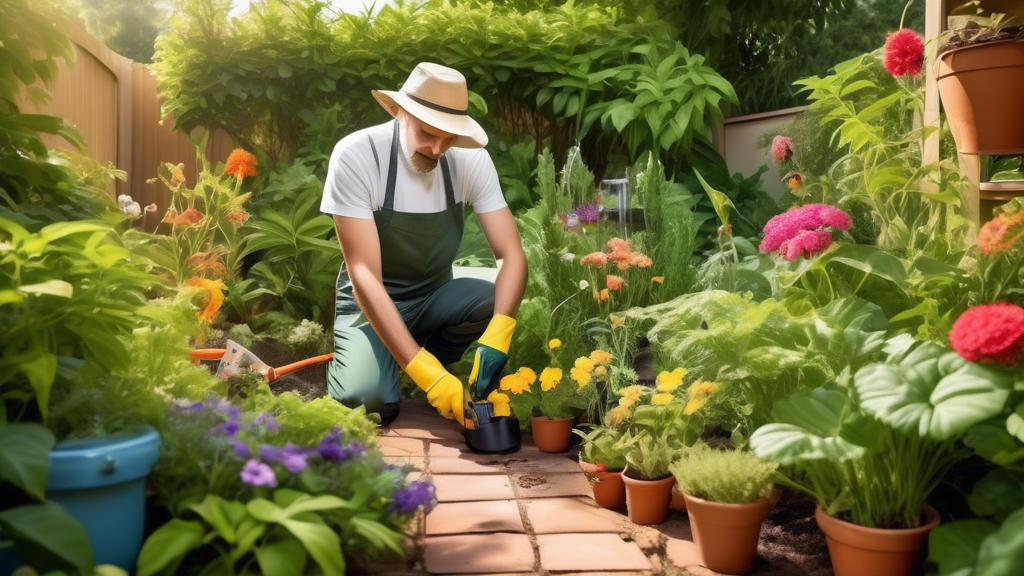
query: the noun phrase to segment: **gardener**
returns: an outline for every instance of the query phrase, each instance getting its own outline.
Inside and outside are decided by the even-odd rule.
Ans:
[[[478,344],[469,384],[483,391],[504,367],[527,277],[527,265],[515,221],[502,196],[493,162],[484,149],[488,138],[479,124],[467,115],[468,95],[464,76],[456,70],[431,63],[419,63],[399,91],[372,91],[373,96],[395,120],[349,134],[336,145],[331,157],[320,211],[333,215],[345,262],[338,277],[334,334],[335,354],[326,371],[330,396],[349,406],[365,405],[368,412],[378,412],[385,426],[398,417],[400,396],[399,367],[426,393],[428,401],[443,415],[466,426],[464,385],[443,367],[458,360],[475,340]],[[454,279],[452,266],[464,232],[464,205],[472,205],[500,268],[496,282],[467,278]]]

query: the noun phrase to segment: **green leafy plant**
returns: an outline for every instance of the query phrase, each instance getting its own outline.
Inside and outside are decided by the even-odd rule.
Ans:
[[[624,453],[628,467],[626,474],[641,480],[656,480],[666,477],[670,474],[670,466],[678,456],[678,451],[669,448],[664,438],[645,432],[626,432],[620,440],[618,446]]]
[[[585,433],[578,429],[574,429],[573,433],[581,437],[583,442],[583,447],[580,457],[583,462],[598,465],[603,465],[606,471],[621,471],[626,465],[625,455],[617,444],[621,436],[620,432],[611,428],[598,426]]]
[[[773,463],[766,462],[748,452],[739,450],[715,450],[701,444],[688,451],[682,458],[671,466],[671,470],[678,483],[679,490],[685,494],[713,502],[731,504],[742,504],[755,502],[763,498],[771,491],[777,466]]]

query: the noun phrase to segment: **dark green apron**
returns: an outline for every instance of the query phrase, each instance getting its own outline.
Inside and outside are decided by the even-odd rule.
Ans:
[[[409,328],[421,303],[440,287],[454,278],[452,266],[462,239],[464,226],[463,203],[456,203],[447,156],[442,155],[439,162],[446,196],[446,210],[434,213],[395,212],[394,204],[399,146],[399,126],[396,119],[390,151],[390,159],[383,207],[373,213],[379,239],[383,284]],[[335,360],[328,365],[328,384],[331,395],[347,404],[364,403],[371,412],[373,390],[352,390],[352,384],[343,382],[347,365],[369,363],[373,358],[351,358],[353,350],[364,356],[368,351],[365,346],[352,342],[352,331],[345,328],[361,328],[371,340],[375,349],[379,340],[368,325],[356,301],[347,269],[343,264],[337,283],[335,337]],[[397,402],[397,376],[392,391],[380,391],[386,402]],[[380,382],[381,387],[392,387],[392,383]]]

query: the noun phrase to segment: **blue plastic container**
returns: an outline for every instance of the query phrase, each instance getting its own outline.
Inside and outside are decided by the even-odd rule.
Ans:
[[[50,466],[46,494],[48,500],[58,503],[83,525],[88,534],[93,549],[95,565],[110,564],[132,571],[142,543],[145,520],[145,480],[159,456],[160,438],[158,433],[149,426],[140,432],[97,439],[72,440],[57,443],[50,453]]]

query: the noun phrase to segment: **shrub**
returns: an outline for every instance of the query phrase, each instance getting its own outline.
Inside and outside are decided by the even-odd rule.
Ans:
[[[677,481],[680,491],[688,495],[717,503],[734,504],[753,503],[766,496],[771,490],[777,465],[762,460],[749,452],[738,450],[716,450],[703,445],[693,447],[681,460],[672,465],[671,470]]]

